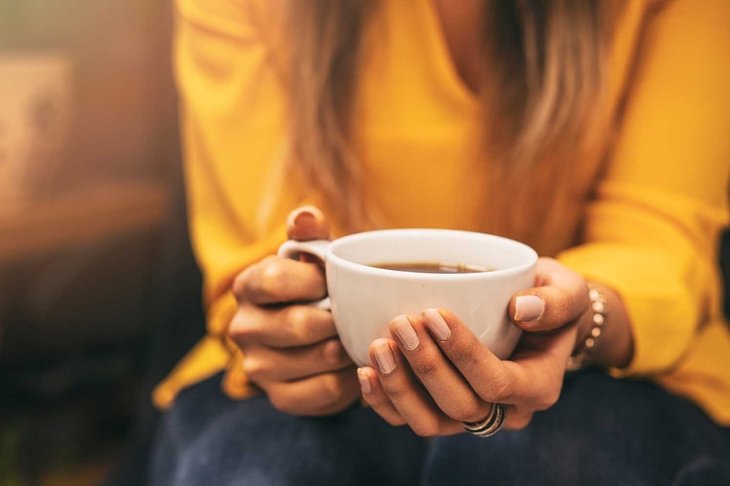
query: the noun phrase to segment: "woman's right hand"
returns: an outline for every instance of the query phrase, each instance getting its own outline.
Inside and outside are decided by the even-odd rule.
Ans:
[[[360,395],[354,364],[347,355],[337,335],[331,313],[303,303],[320,299],[326,295],[326,284],[323,270],[318,264],[271,256],[249,267],[237,276],[233,284],[233,292],[239,304],[237,312],[230,324],[228,334],[244,353],[243,367],[248,378],[265,391],[274,407],[289,414],[315,416],[336,413],[351,405]],[[316,208],[307,205],[292,212],[288,219],[288,238],[298,240],[327,239],[329,235],[328,225],[322,213]]]

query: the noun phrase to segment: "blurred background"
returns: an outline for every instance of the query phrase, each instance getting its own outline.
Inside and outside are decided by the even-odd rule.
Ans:
[[[148,402],[151,388],[203,332],[199,290],[200,278],[191,256],[185,223],[175,96],[170,66],[171,6],[167,0],[0,0],[0,486],[31,485],[97,484],[111,473],[109,484],[139,484],[133,473],[143,475],[151,427],[156,415]]]

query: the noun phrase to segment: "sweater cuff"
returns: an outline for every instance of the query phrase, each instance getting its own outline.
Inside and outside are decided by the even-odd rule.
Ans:
[[[629,319],[633,337],[633,358],[626,368],[609,370],[614,376],[649,375],[661,372],[669,368],[681,358],[694,336],[697,319],[697,304],[684,282],[671,255],[648,248],[639,248],[613,243],[593,243],[570,249],[557,257],[563,264],[589,279],[606,286],[617,292],[623,302]]]

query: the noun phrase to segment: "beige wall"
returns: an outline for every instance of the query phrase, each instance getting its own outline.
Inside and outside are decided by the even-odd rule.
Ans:
[[[42,154],[31,151],[27,161],[5,151],[5,161],[31,176],[17,177],[0,167],[0,203],[0,334],[4,330],[5,339],[0,339],[0,358],[22,356],[26,351],[54,352],[128,338],[150,326],[150,296],[159,282],[160,264],[173,196],[179,189],[179,165],[175,98],[170,69],[170,7],[168,1],[142,0],[0,0],[0,86],[3,86],[3,58],[61,66],[62,75],[50,68],[26,79],[50,80],[59,75],[68,99],[67,116],[63,116],[65,140],[61,150]],[[20,110],[1,100],[26,96],[27,82],[19,81],[15,92],[0,94],[0,153],[8,143],[8,124],[26,125],[31,145],[40,147],[48,134],[41,129],[53,110],[37,110],[42,95],[32,95]],[[22,184],[23,203],[14,209],[2,201],[11,192],[7,184]]]
[[[169,5],[167,1],[144,0],[0,0],[0,59],[4,53],[56,56],[70,65],[71,127],[63,161],[49,165],[50,173],[46,174],[42,189],[46,191],[101,178],[138,178],[155,179],[166,175],[168,160],[176,150],[173,107],[168,61],[169,31]]]

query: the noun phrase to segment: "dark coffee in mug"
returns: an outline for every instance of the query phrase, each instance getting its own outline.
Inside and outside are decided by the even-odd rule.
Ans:
[[[426,273],[452,274],[465,273],[471,273],[488,272],[490,269],[483,267],[461,263],[421,262],[390,262],[386,263],[373,264],[368,266],[384,269],[407,272]]]

